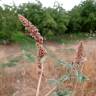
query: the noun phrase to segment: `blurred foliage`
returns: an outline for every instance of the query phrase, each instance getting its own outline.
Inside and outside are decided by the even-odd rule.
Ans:
[[[68,87],[63,88],[64,89],[63,91],[62,89],[62,84],[63,86],[64,87],[64,83],[66,87],[66,83],[72,84],[71,83],[75,82],[74,85],[75,87],[75,85],[78,86],[75,84],[82,84],[87,81],[90,80],[81,70],[82,67],[80,68],[81,65],[78,65],[80,69],[79,69],[75,66],[73,65],[75,64],[69,64],[69,63],[62,60],[58,60],[58,63],[56,65],[57,69],[60,67],[66,68],[63,74],[64,75],[62,75],[57,78],[53,78],[48,80],[48,82],[49,84],[57,87],[57,91],[56,89],[55,92],[52,93],[52,96],[76,96],[72,94],[74,94],[74,88]],[[69,89],[66,89],[67,88]]]
[[[76,77],[78,81],[82,83],[87,80],[88,80],[87,76],[86,76],[80,72],[78,70],[76,73]]]
[[[75,31],[80,32],[92,32],[90,33],[95,32],[96,28],[96,1],[94,0],[86,0],[80,4],[79,5],[74,7],[69,13],[70,15],[70,19],[68,27],[69,32],[77,32]]]
[[[21,57],[14,57],[16,58],[12,58],[12,59],[5,63],[0,64],[0,68],[12,67],[16,66],[19,61],[20,61]]]
[[[68,33],[68,34],[71,33],[71,34],[75,32],[75,33],[79,32],[88,33],[95,33],[96,31],[96,1],[94,0],[86,0],[82,2],[78,5],[73,8],[72,10],[68,11],[67,11],[64,9],[63,9],[62,5],[57,2],[55,2],[53,8],[48,7],[48,8],[42,6],[41,2],[37,0],[36,1],[36,3],[31,3],[31,2],[20,4],[22,5],[16,6],[13,2],[13,5],[5,5],[5,3],[2,7],[0,4],[0,42],[5,42],[5,41],[9,42],[9,41],[13,42],[14,36],[17,36],[13,34],[15,33],[18,34],[18,30],[20,32],[26,33],[26,31],[25,29],[18,19],[18,14],[19,14],[23,15],[35,25],[39,28],[40,33],[47,39],[53,39],[58,37],[59,38]]]
[[[53,93],[52,96],[72,96],[72,91],[68,89],[64,89],[66,90],[58,91]]]

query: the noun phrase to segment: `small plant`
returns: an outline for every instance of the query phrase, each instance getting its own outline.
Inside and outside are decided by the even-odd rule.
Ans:
[[[84,49],[82,40],[79,44],[77,49],[76,52],[75,58],[73,63],[78,64],[80,64],[84,62],[85,58]]]
[[[39,96],[40,84],[41,84],[42,76],[44,76],[43,71],[43,63],[44,63],[43,59],[45,56],[47,52],[44,47],[43,44],[43,38],[40,34],[38,30],[35,26],[31,24],[32,23],[28,21],[24,16],[20,15],[18,15],[19,19],[23,24],[28,31],[30,36],[31,36],[35,39],[37,47],[38,47],[37,59],[38,69],[39,69],[38,74],[40,75],[37,88],[36,96]]]
[[[55,92],[53,92],[52,96],[74,96],[74,95],[76,91],[77,85],[80,83],[81,84],[85,82],[87,80],[88,80],[87,76],[84,75],[83,72],[84,63],[86,59],[84,52],[84,49],[83,42],[81,41],[78,46],[76,50],[75,58],[74,59],[72,63],[70,64],[67,62],[62,61],[64,60],[58,60],[58,64],[60,68],[60,65],[65,67],[67,70],[64,74],[63,76],[59,77],[59,79],[50,79],[48,80],[49,84],[53,85],[54,86],[56,87],[54,88],[58,90]],[[74,85],[71,90],[69,89],[68,91],[65,87],[64,90],[60,91],[62,90],[58,89],[58,87],[62,86],[63,83],[66,84],[66,82],[71,82],[69,83],[74,82],[75,82]],[[82,93],[83,95],[83,92]]]

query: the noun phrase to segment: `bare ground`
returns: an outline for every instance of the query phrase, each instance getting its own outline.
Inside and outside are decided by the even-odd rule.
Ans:
[[[17,62],[16,65],[10,67],[10,66],[1,67],[0,70],[0,96],[35,96],[37,87],[38,77],[37,70],[35,62],[31,62],[21,57],[23,56],[24,58],[24,53],[21,49],[19,45],[12,45],[8,46],[0,45],[0,65],[8,63],[9,61],[15,58],[19,58],[20,59],[15,62]],[[60,59],[66,62],[71,63],[74,58],[75,52],[75,51],[77,44],[71,44],[67,45],[63,44],[58,44],[49,42],[45,45],[48,51],[48,54],[47,59],[44,66],[44,75],[45,73],[46,78],[45,78],[43,78],[43,82],[41,86],[40,92],[40,96],[45,96],[45,94],[49,92],[54,86],[52,86],[48,84],[46,79],[47,78],[47,79],[57,78],[63,75],[65,71],[65,68],[62,67],[56,68],[55,64],[56,65]],[[87,40],[89,41],[84,41],[84,47],[87,60],[84,64],[83,72],[88,76],[89,80],[80,85],[80,84],[77,85],[76,92],[75,96],[96,96],[96,40]],[[62,84],[60,88],[62,89],[66,87],[73,88],[74,88],[74,83],[64,82],[66,83]],[[30,52],[35,58],[36,60],[36,52],[32,51],[34,50],[33,48]],[[82,92],[83,89],[83,94]]]

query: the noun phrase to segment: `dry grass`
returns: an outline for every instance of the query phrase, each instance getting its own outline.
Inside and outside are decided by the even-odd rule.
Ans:
[[[36,92],[37,83],[38,81],[37,66],[36,64],[30,64],[32,63],[25,61],[27,60],[20,60],[17,65],[13,67],[8,67],[0,68],[0,96],[35,96]],[[46,44],[46,46],[48,49],[49,54],[48,55],[46,62],[46,64],[44,64],[44,73],[46,77],[41,81],[43,82],[41,85],[40,92],[40,96],[44,96],[54,88],[54,86],[51,86],[47,83],[46,78],[50,79],[51,78],[58,78],[64,74],[66,70],[66,68],[64,67],[55,67],[55,65],[59,58],[70,63],[73,59],[75,54],[75,50],[74,50],[76,45],[62,45]],[[83,71],[88,77],[90,79],[82,84],[78,83],[77,86],[75,96],[96,96],[96,41],[86,41],[84,44],[85,51],[87,56],[88,57],[86,63],[85,61]],[[11,46],[11,47],[0,46],[0,56],[2,52],[2,59],[0,59],[0,63],[4,61],[2,60],[8,60],[10,55],[10,57],[17,55],[19,51],[20,54],[18,55],[22,55],[22,53],[19,47],[18,46],[14,47]],[[71,82],[67,81],[65,82],[59,86],[58,87],[58,88],[63,89],[66,87],[72,89],[73,89],[74,85],[74,82]],[[9,51],[10,50],[9,54],[5,54]],[[6,53],[4,53],[5,51],[6,49]],[[15,54],[12,54],[13,52]],[[11,52],[12,49],[12,53]],[[34,55],[36,55],[35,53]]]

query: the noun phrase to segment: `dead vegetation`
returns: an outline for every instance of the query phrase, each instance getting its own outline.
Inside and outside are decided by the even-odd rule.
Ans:
[[[21,59],[23,60],[19,60],[15,66],[9,67],[7,66],[3,68],[0,68],[0,96],[35,96],[36,92],[37,85],[38,79],[37,69],[37,65],[33,63],[34,64],[30,64],[33,62],[29,62],[25,59]],[[44,73],[47,79],[56,79],[65,74],[66,68],[64,67],[56,67],[56,62],[57,64],[58,60],[62,60],[69,63],[73,60],[75,53],[75,46],[77,45],[61,45],[57,44],[57,45],[47,43],[46,46],[49,53],[45,64],[44,65]],[[87,61],[84,62],[83,73],[87,75],[89,80],[81,84],[82,83],[77,83],[75,96],[96,96],[96,41],[85,41],[84,46],[85,52],[87,57]],[[6,62],[11,58],[17,57],[22,55],[22,50],[17,46],[12,45],[10,46],[0,46],[0,56],[3,58],[0,58],[0,63]],[[44,77],[42,80],[40,91],[40,96],[44,96],[54,88],[54,86],[48,84],[47,80]],[[75,83],[73,82],[65,81],[67,82],[63,82],[56,90],[59,88],[60,90],[67,88],[73,89]],[[32,53],[32,55],[36,56],[36,53]]]

